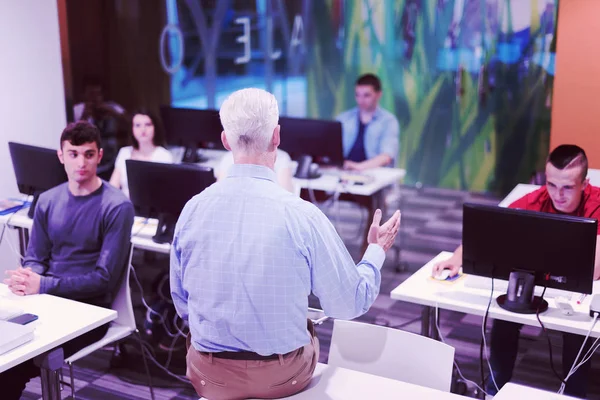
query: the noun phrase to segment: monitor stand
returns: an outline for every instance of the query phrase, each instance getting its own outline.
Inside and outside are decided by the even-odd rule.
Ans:
[[[182,163],[199,163],[207,161],[207,159],[206,158],[199,155],[197,146],[193,145],[187,145],[184,150],[184,154],[182,159]]]
[[[33,194],[33,198],[31,203],[29,207],[28,213],[28,217],[31,219],[35,218],[34,217],[35,208],[36,208],[39,197],[39,193],[35,193],[37,194]]]
[[[535,282],[535,274],[525,271],[512,271],[509,277],[509,280],[507,293],[498,297],[497,302],[500,307],[508,311],[523,314],[534,314],[548,310],[548,303],[539,296],[534,296]]]
[[[172,243],[177,218],[170,216],[166,214],[161,214],[158,219],[157,230],[156,234],[153,236],[152,240],[156,243],[161,244],[168,243]]]

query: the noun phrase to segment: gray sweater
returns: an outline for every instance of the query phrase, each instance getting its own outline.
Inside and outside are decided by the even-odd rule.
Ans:
[[[62,184],[40,195],[35,212],[31,236],[23,266],[30,267],[35,272],[41,275],[40,293],[47,293],[104,307],[109,307],[118,283],[127,264],[130,247],[130,239],[135,209],[122,192],[103,181],[102,186],[94,192],[85,196],[73,196],[68,188],[68,183]]]

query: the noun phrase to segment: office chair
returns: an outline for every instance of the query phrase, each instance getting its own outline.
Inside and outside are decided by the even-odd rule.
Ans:
[[[427,337],[396,329],[375,325],[335,319],[331,341],[328,364],[334,366],[345,368],[428,387],[449,392],[451,387],[455,348]]]
[[[126,338],[134,333],[140,346],[148,381],[151,398],[155,400],[151,376],[140,335],[136,325],[129,284],[129,280],[131,268],[131,262],[132,252],[130,252],[126,271],[124,271],[119,287],[118,291],[111,306],[118,314],[116,319],[110,323],[109,329],[102,339],[82,349],[64,360],[69,365],[70,383],[72,399],[75,399],[75,391],[73,373],[73,363],[105,346],[119,341]]]

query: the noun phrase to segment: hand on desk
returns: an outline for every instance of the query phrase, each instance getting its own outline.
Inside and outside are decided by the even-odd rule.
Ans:
[[[382,215],[381,209],[377,209],[374,215],[373,221],[370,227],[367,238],[369,244],[378,244],[387,252],[394,242],[400,227],[400,217],[401,215],[398,209],[389,220],[380,226]]]
[[[10,276],[4,280],[4,282],[14,294],[22,296],[34,294],[38,294],[40,290],[40,275],[32,271],[31,268],[24,268],[20,267],[16,270],[9,270],[4,273]]]
[[[460,262],[457,263],[453,258],[443,261],[439,262],[433,266],[432,272],[432,276],[438,276],[442,271],[446,269],[450,271],[450,277],[457,275],[460,269]]]
[[[348,160],[345,160],[344,163],[343,167],[345,170],[358,171],[363,171],[368,168],[366,168],[364,162],[356,162]]]

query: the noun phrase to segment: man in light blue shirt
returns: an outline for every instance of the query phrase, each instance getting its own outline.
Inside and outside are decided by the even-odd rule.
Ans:
[[[335,118],[342,123],[344,155],[346,159],[344,168],[357,171],[386,166],[395,166],[399,150],[399,139],[400,131],[398,121],[394,115],[379,106],[379,101],[381,97],[381,83],[378,77],[373,74],[364,74],[357,79],[355,89],[355,96],[357,107],[344,112]]]
[[[224,129],[222,140],[225,148],[232,151],[235,164],[230,168],[228,176],[189,201],[182,212],[176,227],[171,254],[171,293],[178,314],[189,323],[188,375],[199,395],[212,399],[285,397],[300,391],[308,384],[318,360],[318,341],[310,324],[307,329],[308,296],[311,292],[318,296],[326,315],[336,318],[351,319],[365,313],[378,295],[381,280],[380,269],[399,229],[400,211],[380,227],[381,210],[376,213],[368,238],[370,244],[361,261],[356,266],[328,218],[315,205],[304,201],[279,186],[273,169],[280,140],[278,107],[274,95],[259,89],[245,89],[234,93],[222,105],[220,115]]]

